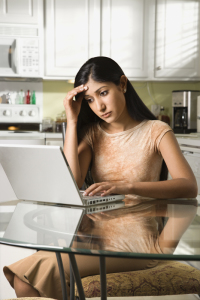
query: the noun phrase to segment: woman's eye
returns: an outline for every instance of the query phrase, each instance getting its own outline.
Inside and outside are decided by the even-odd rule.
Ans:
[[[102,96],[106,96],[108,93],[108,91],[103,91],[99,94]]]
[[[94,101],[92,100],[94,99],[88,98],[84,100],[88,103],[92,103]]]

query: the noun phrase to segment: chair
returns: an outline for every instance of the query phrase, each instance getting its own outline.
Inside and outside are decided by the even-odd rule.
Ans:
[[[127,272],[114,273],[106,275],[107,283],[107,297],[140,296],[154,296],[169,295],[192,294],[200,294],[200,271],[186,264],[175,261],[160,261],[156,267],[150,269]],[[86,298],[100,297],[100,276],[98,275],[82,278],[82,283]],[[77,288],[75,286],[75,294],[77,298],[78,296]]]
[[[56,300],[51,298],[37,297],[20,297],[22,298],[17,298],[3,299],[6,300],[19,300],[17,299],[24,300]]]

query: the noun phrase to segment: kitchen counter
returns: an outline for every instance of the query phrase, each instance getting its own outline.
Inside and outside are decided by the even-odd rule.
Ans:
[[[45,138],[45,133],[43,132],[26,131],[18,131],[20,132],[12,131],[0,131],[0,139],[4,139],[20,137],[20,139],[23,138],[34,138],[34,139],[39,137],[40,138]]]
[[[50,132],[46,132],[45,135],[46,138],[51,138],[55,139],[58,138],[58,139],[62,138],[62,133]]]
[[[46,138],[61,139],[62,137],[62,133],[50,132],[45,132],[23,131],[19,132],[11,131],[0,131],[0,139],[16,138],[16,137],[25,138]]]
[[[175,134],[176,137],[179,144],[180,145],[184,145],[191,146],[200,147],[200,133],[192,133],[190,134]]]
[[[8,144],[6,143],[13,144],[11,143],[18,144],[24,144],[37,145],[35,144],[42,145],[40,144],[51,146],[58,146],[63,147],[63,142],[62,133],[50,132],[29,131],[17,131],[19,132],[11,131],[0,131],[0,144]]]

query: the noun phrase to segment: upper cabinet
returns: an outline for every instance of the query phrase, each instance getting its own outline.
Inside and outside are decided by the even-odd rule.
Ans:
[[[43,5],[42,1],[40,0],[0,0],[0,23],[25,24],[30,24],[32,25],[37,24],[40,22],[41,8]]]
[[[51,77],[58,76],[68,78],[73,78],[83,63],[91,57],[98,56],[107,56],[112,58],[117,61],[129,78],[148,78],[148,56],[150,36],[149,15],[150,7],[152,0],[92,0],[46,0],[45,20],[46,38],[45,60],[46,60],[45,76]]]
[[[39,39],[41,73],[44,78],[57,79],[73,79],[82,64],[90,58],[98,55],[111,57],[121,66],[127,77],[131,80],[200,80],[200,0],[72,0],[0,0],[0,36],[21,35],[30,36],[35,34]],[[43,56],[44,58],[44,75],[43,72]],[[45,33],[43,37],[43,24]]]
[[[59,76],[67,78],[73,78],[83,63],[91,57],[100,55],[100,0],[46,0],[45,19],[45,32],[46,36],[45,53],[45,61],[46,65],[45,70],[45,76]]]
[[[149,13],[152,2],[151,0],[109,0],[102,0],[101,23],[101,55],[113,58],[122,68],[128,78],[148,78],[148,60],[150,36],[149,17]]]
[[[158,78],[177,79],[191,79],[200,78],[200,0],[157,0],[156,19],[156,38],[155,73],[155,77]]]

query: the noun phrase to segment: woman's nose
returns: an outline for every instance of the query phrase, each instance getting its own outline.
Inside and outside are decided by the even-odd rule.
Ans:
[[[104,111],[106,107],[106,106],[101,100],[97,100],[96,102],[96,106],[98,111]]]

